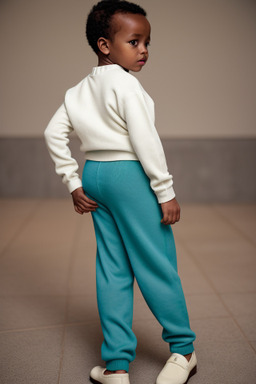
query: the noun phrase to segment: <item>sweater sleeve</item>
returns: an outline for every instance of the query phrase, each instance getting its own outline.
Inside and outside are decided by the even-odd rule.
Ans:
[[[150,184],[157,197],[159,203],[163,203],[173,199],[175,197],[175,193],[173,189],[173,177],[169,174],[165,156],[161,141],[155,127],[153,119],[145,100],[143,93],[137,90],[126,96],[124,103],[124,110],[127,127],[132,145],[145,171],[150,180]]]
[[[64,184],[66,184],[70,193],[83,185],[77,173],[78,168],[78,164],[75,159],[71,157],[71,152],[68,146],[69,140],[68,135],[74,130],[69,119],[64,103],[58,108],[58,109],[51,119],[44,133],[45,140],[51,157],[55,164],[55,169],[57,174],[61,176]]]

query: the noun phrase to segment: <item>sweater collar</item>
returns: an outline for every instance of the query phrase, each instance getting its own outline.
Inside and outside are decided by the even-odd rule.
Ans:
[[[123,70],[123,69],[120,65],[116,64],[108,64],[110,65],[99,66],[93,67],[92,70],[91,75],[95,75],[102,74],[108,71],[115,69],[119,69]]]

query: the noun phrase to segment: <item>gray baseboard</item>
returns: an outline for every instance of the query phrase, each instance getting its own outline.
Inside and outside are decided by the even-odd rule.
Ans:
[[[246,202],[250,203],[256,201],[256,179],[255,175],[256,155],[256,139],[166,139],[162,141],[165,149],[169,170],[173,174],[175,190],[179,201],[184,202],[209,203]],[[17,198],[24,197],[68,197],[69,193],[54,170],[54,166],[50,158],[43,138],[0,138],[0,196]],[[84,161],[83,156],[79,149],[80,144],[78,138],[72,138],[70,144],[72,153],[79,163],[81,173]]]

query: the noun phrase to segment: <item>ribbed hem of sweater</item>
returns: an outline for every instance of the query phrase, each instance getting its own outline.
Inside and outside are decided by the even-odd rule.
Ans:
[[[105,151],[100,150],[98,151],[88,151],[85,156],[87,160],[100,161],[112,161],[131,160],[137,160],[138,162],[138,158],[135,153],[131,152],[127,152],[118,150],[103,150]]]

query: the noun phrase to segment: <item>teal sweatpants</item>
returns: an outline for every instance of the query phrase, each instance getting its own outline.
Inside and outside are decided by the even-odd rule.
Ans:
[[[163,328],[162,337],[169,344],[171,353],[190,354],[193,350],[194,332],[190,329],[189,320],[184,296],[180,280],[177,271],[177,263],[175,245],[171,227],[160,223],[162,217],[161,208],[150,186],[149,180],[139,161],[111,161],[103,162],[87,160],[84,167],[82,180],[85,193],[98,203],[98,208],[92,214],[97,244],[96,269],[96,283],[98,308],[104,339],[101,349],[101,355],[106,364],[107,370],[129,370],[129,363],[133,361],[136,353],[137,339],[132,330],[133,310],[133,285],[135,277],[148,306]]]

